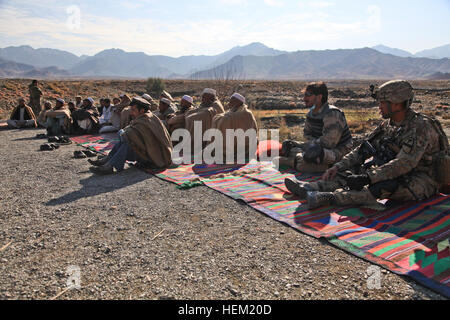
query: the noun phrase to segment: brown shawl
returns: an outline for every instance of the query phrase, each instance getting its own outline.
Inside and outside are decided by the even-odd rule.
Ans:
[[[24,121],[25,120],[34,120],[35,122],[35,127],[37,127],[36,121],[36,117],[32,109],[32,108],[27,105],[25,105]],[[20,120],[20,106],[16,106],[11,113],[10,118],[12,120]]]
[[[257,133],[258,128],[256,120],[251,111],[248,109],[247,105],[243,105],[235,109],[232,109],[223,114],[216,115],[213,119],[212,127],[220,130],[223,136],[223,149],[225,153],[226,147],[226,129],[242,129],[244,132],[250,129],[255,129]],[[248,156],[249,142],[246,137],[245,142],[246,153]],[[235,137],[234,147],[237,148],[237,140]]]
[[[159,168],[165,168],[171,165],[172,148],[172,144],[169,133],[161,121],[151,112],[148,112],[134,119],[124,130],[125,131],[124,135],[134,152],[141,158],[152,163],[155,166]]]

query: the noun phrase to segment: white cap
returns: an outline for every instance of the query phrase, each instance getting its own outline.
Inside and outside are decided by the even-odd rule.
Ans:
[[[147,100],[153,100],[152,97],[148,94],[143,94],[142,97],[143,98]]]
[[[161,100],[160,98],[160,101],[170,106],[171,105],[171,101],[170,100],[166,98],[162,98]]]
[[[61,98],[57,98],[56,101],[61,102],[59,103],[65,104],[65,101]]]
[[[216,90],[209,88],[205,88],[202,93],[202,95],[205,94],[210,94],[216,96]]]
[[[86,99],[92,103],[90,104],[94,104],[94,100],[90,97]]]
[[[193,99],[192,97],[188,95],[184,95],[182,98],[182,100],[184,100],[190,103],[191,104],[193,104]]]
[[[245,97],[238,93],[235,93],[230,97],[235,98],[243,103],[245,103]]]

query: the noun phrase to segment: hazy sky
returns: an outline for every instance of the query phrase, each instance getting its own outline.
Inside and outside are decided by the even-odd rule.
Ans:
[[[381,44],[414,52],[440,46],[450,43],[450,0],[359,0],[325,0],[321,1],[299,0],[216,0],[174,1],[170,0],[112,1],[93,1],[19,0],[9,1],[0,0],[0,47],[28,44],[35,48],[45,47],[66,50],[79,55],[85,54],[92,55],[104,49],[119,48],[129,51],[140,51],[150,54],[161,54],[176,57],[183,55],[218,54],[237,45],[245,45],[255,41],[276,49],[291,51],[316,49],[359,48]]]

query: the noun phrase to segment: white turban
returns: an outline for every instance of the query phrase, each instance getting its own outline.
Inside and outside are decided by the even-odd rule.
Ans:
[[[188,95],[184,95],[182,98],[182,100],[184,100],[190,103],[191,104],[193,104],[193,99],[192,97]]]
[[[90,97],[86,99],[92,103],[90,104],[94,104],[94,100]]]
[[[170,100],[166,98],[162,98],[161,100],[160,98],[160,101],[170,106],[171,105],[171,101]]]
[[[243,103],[245,103],[245,97],[238,93],[235,93],[230,97],[235,98]]]
[[[59,102],[63,104],[66,102],[61,98],[58,98],[55,100]]]
[[[216,90],[209,88],[205,88],[202,93],[202,95],[205,94],[210,94],[214,96],[216,96]]]

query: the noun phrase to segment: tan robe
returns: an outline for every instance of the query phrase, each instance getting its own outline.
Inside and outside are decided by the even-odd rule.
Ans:
[[[46,111],[45,116],[45,118],[54,117],[60,116],[61,115],[65,115],[63,128],[65,132],[70,132],[73,121],[70,110],[67,106],[63,106],[61,109],[55,110],[54,109]]]
[[[185,122],[185,128],[190,132],[192,144],[194,145],[194,139],[202,139],[204,132],[212,127],[212,118],[218,114],[222,114],[225,112],[220,100],[216,99],[209,107],[200,105],[200,107],[192,110],[186,113]],[[200,121],[202,124],[202,128],[201,137],[194,137],[194,121]],[[203,143],[204,147],[207,143]]]
[[[151,112],[148,112],[134,119],[124,130],[125,131],[124,136],[135,153],[141,158],[152,163],[155,166],[159,168],[167,168],[172,162],[171,158],[173,146],[168,132],[163,123]]]
[[[37,127],[36,118],[36,117],[31,107],[27,105],[25,105],[25,111],[30,119],[28,120],[34,120],[35,122],[34,128],[35,127]],[[16,106],[13,110],[10,115],[10,119],[13,120],[20,120],[18,119],[19,117],[17,113],[16,115],[16,112],[19,113],[20,106]],[[24,117],[25,119],[25,114]]]
[[[168,127],[170,135],[171,133],[177,129],[184,128],[185,128],[185,120],[186,114],[195,109],[192,105],[190,107],[183,111],[177,111],[173,117],[167,120]]]
[[[223,138],[223,143],[224,157],[227,148],[226,143],[226,130],[231,129],[235,130],[238,129],[242,129],[244,132],[250,129],[254,129],[257,135],[258,128],[256,120],[250,109],[244,104],[237,108],[231,109],[225,113],[216,115],[213,119],[212,127],[217,129],[221,131]],[[249,140],[247,137],[245,140],[245,155],[248,156],[249,152]],[[237,137],[234,140],[234,155],[237,155]],[[256,145],[255,148],[256,151]]]
[[[118,129],[122,129],[129,125],[131,121],[130,109],[132,109],[128,106],[130,105],[131,101],[130,97],[128,95],[124,95],[124,96],[121,102],[113,107],[111,116],[110,120],[113,126],[116,127],[121,127]]]

